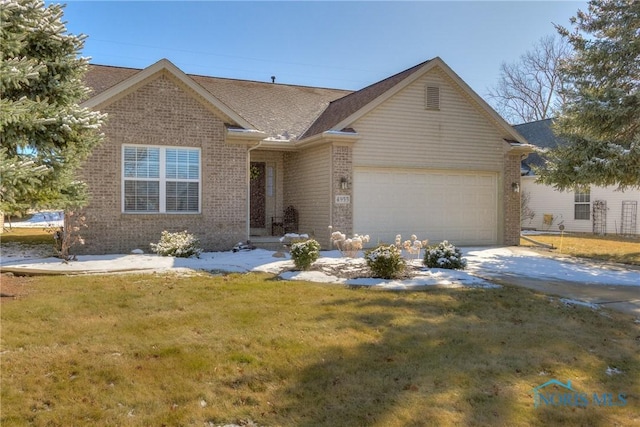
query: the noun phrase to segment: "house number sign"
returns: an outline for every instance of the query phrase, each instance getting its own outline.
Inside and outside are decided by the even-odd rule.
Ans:
[[[335,198],[335,203],[338,204],[350,204],[350,195],[336,195]]]

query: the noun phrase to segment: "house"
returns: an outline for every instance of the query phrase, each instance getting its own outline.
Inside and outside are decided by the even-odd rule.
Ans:
[[[198,236],[205,250],[227,250],[238,242],[296,231],[314,236],[326,249],[330,246],[328,225],[347,234],[370,234],[372,244],[394,241],[396,234],[420,236],[433,242],[447,239],[458,245],[518,245],[520,229],[520,159],[531,150],[526,141],[439,58],[434,58],[355,92],[341,90],[188,75],[164,59],[144,69],[92,65],[85,78],[92,92],[83,105],[109,114],[103,129],[105,140],[92,154],[80,171],[89,188],[90,200],[84,212],[87,224],[84,251],[94,253],[125,253],[135,248],[148,249],[150,242],[158,242],[161,230],[186,230]]]
[[[553,119],[546,119],[514,126],[518,133],[524,136],[529,143],[539,148],[542,152],[529,155],[522,163],[522,196],[527,205],[525,209],[532,215],[523,215],[522,228],[546,231],[558,231],[561,224],[568,232],[586,232],[600,234],[611,234],[638,235],[638,205],[640,201],[640,189],[628,189],[620,192],[616,186],[601,187],[597,186],[581,187],[568,191],[559,191],[550,186],[536,183],[535,168],[544,165],[543,150],[553,148],[564,142],[554,134],[552,127]]]

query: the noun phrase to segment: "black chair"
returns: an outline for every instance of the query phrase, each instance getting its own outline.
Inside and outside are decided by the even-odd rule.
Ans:
[[[271,217],[271,234],[272,236],[276,236],[284,233],[284,225],[283,218],[281,217]],[[276,235],[276,231],[275,233],[276,227],[279,231]]]
[[[296,209],[292,206],[288,206],[284,211],[283,218],[283,227],[285,233],[298,233],[298,213]]]

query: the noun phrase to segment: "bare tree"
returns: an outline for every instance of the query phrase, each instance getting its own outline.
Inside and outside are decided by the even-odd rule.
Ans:
[[[489,89],[488,96],[495,109],[509,122],[514,124],[551,118],[560,106],[564,102],[562,92],[563,83],[558,66],[561,60],[568,58],[571,50],[566,40],[555,36],[546,36],[539,40],[534,46],[532,50],[528,51],[513,63],[502,62],[500,70],[500,77],[496,86]]]

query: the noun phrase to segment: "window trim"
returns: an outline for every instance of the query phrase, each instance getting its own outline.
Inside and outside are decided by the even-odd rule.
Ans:
[[[121,213],[129,215],[197,215],[202,213],[202,150],[198,147],[172,146],[140,144],[122,144],[121,149]],[[159,149],[159,178],[130,178],[125,176],[125,152],[126,148],[138,148]],[[127,211],[125,208],[125,181],[131,181],[135,182],[140,181],[155,182],[159,182],[159,200],[158,211]],[[167,182],[194,182],[198,183],[198,207],[197,211],[166,211]],[[190,151],[196,151],[198,154],[198,179],[193,179],[186,178],[184,179],[166,178],[167,173],[166,151],[172,149]]]

